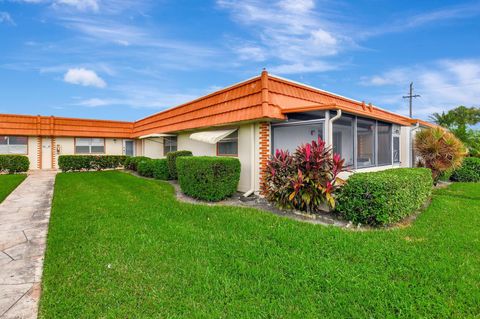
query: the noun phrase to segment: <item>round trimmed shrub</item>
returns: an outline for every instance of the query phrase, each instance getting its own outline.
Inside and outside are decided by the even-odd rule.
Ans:
[[[170,179],[174,180],[178,179],[177,173],[176,160],[178,157],[187,156],[192,156],[192,151],[181,150],[179,151],[171,152],[167,153],[166,157],[167,157],[168,166]]]
[[[154,171],[154,161],[151,159],[144,159],[138,163],[137,168],[138,174],[145,177],[153,177]]]
[[[178,181],[182,190],[185,194],[195,198],[210,201],[218,201],[230,196],[236,192],[240,176],[240,162],[237,158],[225,157],[211,157],[207,156],[195,157],[186,156],[177,158]]]
[[[461,166],[461,167],[454,171],[451,177],[451,180],[461,182],[480,182],[480,158],[474,157],[465,157]]]
[[[28,171],[29,167],[30,164],[29,159],[27,156],[19,155],[0,155],[0,172],[5,172],[11,174],[13,173],[24,172]]]
[[[153,170],[153,176],[155,179],[164,180],[168,180],[169,178],[169,173],[167,161],[166,159],[154,159],[156,160],[152,160]]]
[[[398,168],[378,172],[364,173],[356,173],[349,177],[346,183],[342,188],[337,199],[336,211],[341,214],[344,218],[356,224],[360,223],[374,226],[385,225],[395,223],[412,214],[421,207],[428,199],[431,195],[433,184],[433,180],[432,175],[429,169],[421,168]]]

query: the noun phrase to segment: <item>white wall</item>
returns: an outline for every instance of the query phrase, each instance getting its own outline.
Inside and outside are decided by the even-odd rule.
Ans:
[[[30,163],[29,169],[37,169],[38,167],[38,137],[36,136],[29,136],[28,139],[28,153],[27,155],[29,159]]]
[[[143,139],[142,141],[143,145],[144,155],[145,156],[152,158],[160,158],[164,157],[163,150],[163,138],[149,138],[147,139]]]
[[[406,126],[402,126],[401,128],[400,135],[400,161],[401,167],[411,167],[411,145],[412,145],[411,141],[410,132],[411,128]]]
[[[241,164],[241,171],[238,191],[245,192],[251,189],[251,167],[252,145],[251,144],[252,124],[240,125],[238,129],[238,158]],[[216,145],[197,141],[190,139],[190,135],[194,132],[190,132],[186,133],[182,133],[178,135],[177,143],[177,150],[188,150],[192,152],[194,156],[216,156]],[[254,138],[258,141],[258,135]],[[256,159],[256,163],[258,163],[258,156]],[[258,154],[258,150],[254,153]],[[255,131],[258,132],[258,127]]]

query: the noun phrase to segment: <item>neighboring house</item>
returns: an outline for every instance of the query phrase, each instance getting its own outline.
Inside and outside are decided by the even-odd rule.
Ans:
[[[408,167],[412,165],[412,133],[418,125],[427,126],[431,124],[396,114],[371,105],[278,77],[263,71],[261,75],[135,122],[129,122],[37,116],[11,115],[0,115],[0,154],[24,154],[29,156],[32,169],[56,169],[59,155],[75,154],[142,155],[161,159],[168,151],[189,150],[195,155],[234,156],[239,158],[242,168],[238,190],[246,192],[259,190],[262,172],[269,157],[275,149],[287,149],[293,152],[298,145],[321,138],[346,160],[354,171],[380,170],[395,167]]]

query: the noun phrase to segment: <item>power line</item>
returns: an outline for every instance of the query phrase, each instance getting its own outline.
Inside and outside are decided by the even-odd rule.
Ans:
[[[413,115],[412,112],[412,104],[413,98],[416,98],[421,96],[417,94],[413,94],[413,82],[411,82],[410,85],[409,95],[403,96],[404,99],[407,98],[409,99],[409,115],[411,119]]]

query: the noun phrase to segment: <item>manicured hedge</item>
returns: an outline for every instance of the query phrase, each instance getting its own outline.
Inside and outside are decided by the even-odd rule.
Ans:
[[[140,161],[137,166],[137,171],[139,175],[146,177],[153,177],[154,168],[153,165],[153,160],[151,159],[145,159],[141,161]]]
[[[167,159],[156,159],[151,161],[153,161],[153,176],[155,179],[164,180],[169,180],[169,173]]]
[[[168,167],[166,159],[150,159],[146,158],[148,159],[144,159],[138,163],[138,174],[145,177],[152,177],[156,179],[163,180],[169,180],[169,174]]]
[[[240,176],[240,163],[237,158],[221,157],[190,157],[178,157],[177,162],[178,180],[181,188],[184,193],[192,197],[209,201],[218,201],[230,196],[236,192]]]
[[[113,169],[118,168],[123,166],[127,157],[122,155],[60,155],[58,159],[58,164],[60,169],[65,172],[71,171],[94,170]]]
[[[451,180],[461,182],[480,182],[480,158],[476,157],[465,157],[461,167],[454,171],[451,177]]]
[[[12,174],[10,173],[24,172],[28,171],[30,163],[28,158],[27,156],[17,155],[0,155],[0,172],[7,173]]]
[[[336,211],[340,213],[345,218],[357,224],[380,225],[387,225],[397,222],[410,215],[420,208],[428,199],[431,195],[433,184],[432,175],[429,169],[421,168],[402,168],[398,169],[391,169],[379,172],[363,173],[358,173],[351,175],[341,190],[337,199]]]
[[[170,178],[174,180],[178,179],[177,173],[176,162],[177,157],[188,156],[192,156],[192,152],[190,151],[180,150],[182,151],[178,151],[172,152],[167,153],[167,158],[169,173]]]
[[[127,157],[127,159],[125,161],[125,168],[132,170],[137,171],[137,167],[140,162],[147,159],[151,159],[149,157],[141,156],[136,156],[134,157]]]

